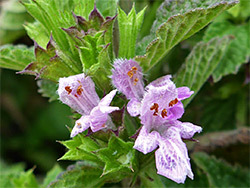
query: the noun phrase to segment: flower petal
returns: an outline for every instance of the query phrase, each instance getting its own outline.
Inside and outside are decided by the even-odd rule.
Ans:
[[[92,109],[98,104],[100,100],[95,90],[95,85],[93,81],[92,81],[90,77],[85,77],[84,73],[76,75],[67,77],[68,78],[60,78],[59,81],[59,85],[58,92],[60,100],[75,110],[79,113],[83,115],[85,114],[89,114]]]
[[[139,100],[143,97],[144,91],[144,86],[142,76],[143,78],[142,70],[138,63],[131,59],[130,60],[122,59],[118,59],[114,61],[114,67],[112,70],[112,75],[111,77],[113,85],[129,99],[136,98]]]
[[[113,90],[108,94],[104,97],[102,98],[98,105],[101,106],[101,105],[105,106],[109,106],[117,91],[116,89],[114,90]]]
[[[187,122],[180,122],[179,126],[181,130],[180,133],[182,138],[187,139],[189,139],[193,137],[195,133],[199,133],[203,130],[202,129],[200,126],[197,126],[191,123]]]
[[[173,107],[168,110],[169,111],[168,118],[169,119],[175,120],[181,118],[184,113],[184,108],[183,104],[179,101],[178,103],[173,106]]]
[[[179,131],[176,127],[171,127],[167,130],[171,132],[169,137],[165,138],[161,137],[161,139],[159,139],[159,148],[155,153],[156,163],[157,173],[166,177],[178,183],[184,183],[186,176],[188,176],[192,179],[193,179],[193,175],[190,164],[186,146],[182,141],[180,136]]]
[[[128,113],[133,117],[134,117],[140,114],[141,108],[141,102],[140,102],[136,99],[134,99],[136,98],[132,99],[128,102],[127,107]]]
[[[193,91],[189,91],[191,90],[187,87],[179,87],[178,89],[177,87],[178,95],[178,99],[181,100],[188,98],[195,92]]]
[[[145,154],[146,154],[152,151],[157,148],[158,144],[159,133],[155,131],[148,133],[145,126],[143,126],[137,138],[133,147],[135,149]]]
[[[71,132],[71,135],[69,136],[73,137],[89,128],[90,124],[89,116],[82,116],[80,119],[75,122],[75,125]]]

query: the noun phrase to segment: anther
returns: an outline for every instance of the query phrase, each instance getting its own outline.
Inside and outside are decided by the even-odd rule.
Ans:
[[[138,68],[134,66],[130,69],[135,73],[136,73],[137,69]]]
[[[154,110],[154,111],[153,115],[156,116],[158,115],[158,111],[159,105],[156,103],[154,103],[153,106],[150,107],[150,110]]]
[[[162,118],[167,117],[167,110],[164,108],[161,113]]]
[[[170,101],[169,106],[170,107],[171,107],[178,103],[178,99],[176,97],[174,100]]]
[[[82,86],[83,85],[79,85],[77,89],[77,94],[80,95],[81,95],[83,91]]]
[[[68,95],[72,92],[72,88],[71,90],[70,86],[66,86],[65,89],[68,93]]]
[[[131,78],[132,78],[134,74],[133,73],[131,70],[129,71],[128,71],[127,75]]]
[[[136,85],[139,80],[140,79],[136,78],[134,80],[134,85]]]

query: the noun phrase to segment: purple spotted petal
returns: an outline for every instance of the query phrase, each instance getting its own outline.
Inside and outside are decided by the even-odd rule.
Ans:
[[[131,99],[135,98],[139,100],[143,97],[144,91],[143,76],[141,68],[138,64],[138,63],[133,60],[119,59],[118,59],[114,61],[114,67],[112,70],[112,75],[111,77],[113,85],[122,93],[129,99]]]
[[[71,135],[69,136],[73,137],[80,133],[81,133],[90,127],[90,121],[89,116],[82,116],[80,119],[75,122],[75,125],[71,132]]]
[[[135,149],[145,154],[146,154],[152,151],[157,148],[158,144],[158,141],[159,137],[160,137],[158,132],[154,131],[150,133],[148,133],[145,126],[143,126],[137,138],[133,147]]]
[[[178,129],[174,127],[170,127],[167,132],[171,132],[168,137],[163,138],[159,139],[159,148],[155,153],[155,154],[157,173],[166,177],[178,183],[184,183],[186,176],[191,177],[189,178],[193,179],[193,175],[190,164],[190,160],[188,156],[186,145],[182,142]]]
[[[128,113],[133,117],[138,116],[140,114],[141,110],[141,102],[134,98],[135,99],[132,99],[128,102],[127,107]]]
[[[181,100],[188,98],[195,92],[191,91],[190,90],[188,87],[179,87],[178,89],[177,87],[178,95],[178,99]]]
[[[60,78],[59,81],[59,86],[58,91],[59,97],[62,102],[66,104],[79,113],[83,115],[85,114],[88,115],[93,108],[98,105],[98,104],[100,100],[95,90],[95,85],[91,78],[87,76],[87,78],[84,73],[76,75],[65,78]]]

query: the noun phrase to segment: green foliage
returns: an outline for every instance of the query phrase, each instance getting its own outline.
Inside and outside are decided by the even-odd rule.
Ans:
[[[135,166],[136,168],[135,159],[135,151],[133,148],[133,143],[131,142],[125,142],[121,139],[115,136],[112,136],[109,141],[108,146],[107,148],[102,148],[97,151],[97,155],[105,164],[104,170],[102,175],[105,175],[110,173],[124,170],[128,172],[134,171]]]
[[[119,0],[96,0],[96,5],[104,17],[110,16],[109,17],[115,16],[117,8],[117,5]]]
[[[106,182],[117,182],[121,180],[124,176],[120,173],[113,173],[109,175],[107,175],[101,176],[102,172],[102,169],[97,167],[92,163],[80,162],[79,162],[75,165],[69,166],[67,170],[62,173],[57,179],[57,180],[51,183],[49,187],[50,188],[58,188],[65,187],[69,188],[84,187],[88,188],[95,187],[99,187],[103,186]]]
[[[94,151],[97,151],[95,150],[100,149],[100,146],[93,140],[89,137],[86,137],[81,134],[76,136],[71,140],[65,141],[60,141],[61,145],[62,144],[69,149],[59,160],[83,160],[92,161],[96,162],[100,164],[101,162],[95,154]]]
[[[25,35],[25,31],[23,27],[23,23],[26,21],[32,21],[32,20],[31,16],[27,13],[24,7],[20,4],[18,0],[9,0],[1,3],[0,6],[2,6],[0,13],[0,45],[13,42],[20,37]]]
[[[35,177],[33,173],[33,169],[31,169],[26,172],[21,172],[19,175],[19,177],[13,178],[13,183],[16,188],[28,188],[26,187],[38,188],[38,184]]]
[[[230,41],[230,37],[226,36],[228,37],[220,38],[214,38],[210,40],[210,41],[206,43],[202,42],[198,43],[193,49],[192,51],[186,59],[186,60],[182,67],[176,75],[174,81],[178,87],[185,86],[189,87],[191,90],[195,92],[192,96],[184,101],[184,105],[187,105],[197,93],[201,87],[213,72],[217,66],[223,56],[225,52],[226,48]]]
[[[56,178],[59,174],[60,173],[62,172],[62,168],[58,165],[57,164],[47,173],[42,185],[43,188],[49,187],[48,186],[49,184],[55,180],[56,180]]]
[[[27,48],[26,46],[22,45],[15,45],[17,46],[9,45],[5,45],[0,47],[0,67],[2,68],[6,68],[20,71],[21,70],[22,70],[30,63],[35,60],[34,55],[33,48]]]
[[[218,66],[213,73],[213,78],[215,82],[219,81],[222,77],[223,76],[233,73],[235,74],[238,72],[239,68],[243,63],[247,63],[247,57],[249,57],[250,56],[249,52],[250,30],[249,31],[250,25],[250,21],[246,24],[240,25],[234,25],[231,23],[227,21],[222,21],[224,22],[220,22],[212,23],[205,32],[204,41],[208,41],[212,38],[217,36],[220,37],[227,35],[231,35],[234,36],[234,40],[230,43],[221,61]]]
[[[77,74],[69,67],[70,66],[64,62],[56,53],[55,44],[52,37],[46,47],[46,50],[42,48],[35,43],[35,53],[36,61],[35,61],[31,63],[22,71],[19,73],[23,73],[35,75],[38,78],[44,78],[57,82],[60,77],[71,76],[69,75]]]
[[[200,4],[198,9],[196,3],[190,3],[190,1],[183,2],[184,9],[177,9],[172,13],[166,14],[168,11],[168,6],[164,7],[165,6],[161,7],[162,11],[161,12],[172,17],[165,17],[161,15],[158,15],[161,19],[154,24],[153,27],[157,28],[156,33],[156,37],[148,36],[149,39],[154,39],[147,47],[145,55],[141,56],[137,56],[135,59],[138,61],[145,71],[147,71],[151,68],[163,58],[169,51],[171,49],[181,41],[186,39],[197,32],[204,27],[223,11],[233,6],[237,2],[229,2],[221,1],[220,3],[212,4],[205,6],[207,4]],[[176,5],[176,1],[172,1],[170,4],[170,10],[175,9]],[[172,15],[173,13],[178,14],[173,16]],[[158,27],[156,26],[161,25]]]
[[[0,161],[0,187],[14,187],[13,180],[13,178],[17,178],[18,177],[20,173],[24,171],[24,165],[22,164],[21,163],[10,166],[7,166],[4,162]]]
[[[118,57],[120,58],[124,58],[129,59],[134,57],[135,55],[135,50],[137,37],[142,25],[144,15],[146,8],[142,10],[137,14],[136,14],[134,5],[128,15],[120,8],[118,8],[118,15],[119,35],[119,53]]]
[[[208,179],[209,185],[211,187],[249,187],[250,185],[249,178],[250,180],[250,175],[248,170],[241,168],[238,166],[234,167],[228,164],[221,160],[216,159],[215,157],[211,157],[208,155],[204,153],[194,153],[192,157],[197,166],[204,172]]]
[[[57,91],[58,85],[56,83],[49,80],[39,80],[38,79],[37,84],[39,88],[38,91],[43,97],[47,97],[49,98],[49,102],[51,102],[57,100],[59,97],[57,93]]]

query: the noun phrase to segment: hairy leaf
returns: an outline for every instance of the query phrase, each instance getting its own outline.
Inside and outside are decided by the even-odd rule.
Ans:
[[[80,73],[82,68],[81,67],[79,56],[77,50],[74,46],[74,43],[70,37],[67,37],[67,34],[60,28],[66,28],[76,24],[75,23],[74,16],[71,14],[75,7],[79,7],[80,0],[68,1],[46,0],[38,0],[34,1],[30,0],[27,2],[23,3],[27,10],[40,24],[35,23],[33,24],[29,24],[26,28],[31,38],[42,43],[41,45],[44,45],[46,40],[48,40],[48,36],[53,35],[55,42],[55,47],[58,52],[57,52],[60,57],[70,68],[73,72]],[[44,34],[40,36],[39,32],[43,31]],[[39,37],[43,37],[42,39],[38,39]]]
[[[21,70],[22,70],[30,63],[35,60],[34,55],[33,48],[29,48],[23,45],[19,45],[15,46],[11,45],[5,45],[0,47],[0,67],[2,68],[6,68],[20,71]]]
[[[46,50],[42,48],[36,43],[35,44],[35,53],[36,61],[33,62],[27,65],[23,71],[22,71],[18,73],[27,74],[35,75],[37,79],[38,78],[43,78],[48,79],[52,81],[57,82],[60,77],[63,77],[72,75],[78,73],[73,71],[65,61],[60,58],[54,46],[55,46],[55,43],[52,37],[46,47]]]
[[[3,187],[14,187],[13,180],[13,178],[15,178],[19,177],[20,173],[24,171],[24,165],[20,163],[10,166],[7,165],[1,161],[0,162],[0,186]]]
[[[195,92],[192,96],[184,101],[184,105],[187,105],[198,92],[203,84],[204,84],[215,69],[223,56],[225,52],[226,48],[230,41],[230,36],[225,36],[227,37],[219,38],[214,38],[210,40],[210,41],[206,43],[202,42],[198,43],[193,49],[189,55],[186,59],[185,63],[183,65],[175,76],[174,82],[175,82],[177,86],[181,87],[182,86],[186,86],[190,88],[191,90]]]
[[[101,162],[93,152],[100,148],[100,146],[93,140],[89,137],[86,137],[81,134],[81,135],[74,136],[72,140],[64,141],[59,142],[69,149],[59,160],[87,160],[96,162],[100,164]]]
[[[96,5],[97,7],[100,11],[104,17],[109,17],[107,16],[111,17],[115,16],[118,2],[120,0],[96,0]]]
[[[52,181],[54,181],[59,174],[60,173],[62,172],[62,168],[58,165],[56,165],[58,164],[54,165],[54,167],[47,173],[42,185],[42,187],[46,188]]]
[[[38,92],[42,94],[43,97],[47,97],[49,98],[49,102],[51,102],[57,100],[59,98],[57,93],[57,89],[58,87],[57,83],[53,82],[49,80],[38,80],[37,82],[38,88],[39,86]]]
[[[97,154],[100,159],[105,163],[103,174],[104,175],[122,170],[126,170],[126,172],[130,172],[135,170],[132,169],[135,167],[135,151],[133,148],[133,143],[131,142],[125,142],[117,137],[116,136],[112,136],[110,140],[107,148],[103,148],[97,151]]]
[[[14,186],[20,188],[24,188],[28,187],[37,188],[39,187],[36,179],[33,173],[33,170],[35,169],[31,169],[26,172],[21,172],[19,176],[20,177],[17,177],[13,178],[13,182]]]
[[[175,45],[191,36],[200,30],[204,27],[223,11],[233,6],[237,1],[207,1],[203,2],[191,0],[192,1],[179,1],[175,0],[173,1],[168,1],[164,2],[160,9],[159,14],[156,21],[153,26],[152,35],[148,36],[146,41],[151,41],[149,40],[154,39],[147,47],[145,54],[146,55],[134,57],[140,64],[143,67],[144,71],[148,71],[151,68],[165,56]],[[156,29],[156,36],[154,36],[154,32]]]
[[[219,160],[204,153],[193,153],[192,157],[196,164],[206,175],[208,179],[209,185],[211,187],[249,187],[250,185],[250,181],[249,183],[250,176],[249,171],[238,166],[234,167],[228,164],[221,160]]]
[[[141,10],[137,15],[136,13],[134,5],[128,15],[120,8],[118,8],[118,15],[119,35],[119,58],[128,58],[126,59],[133,58],[135,55],[136,40],[143,21],[144,15],[146,9]]]
[[[206,32],[205,31],[204,41],[208,41],[212,38],[217,36],[221,37],[227,35],[232,35],[234,36],[234,40],[230,43],[221,61],[218,66],[213,73],[213,78],[215,82],[219,81],[222,77],[223,76],[233,73],[235,74],[237,73],[239,68],[243,63],[247,63],[247,57],[249,57],[250,56],[249,52],[250,30],[250,22],[247,24],[237,26],[230,23],[231,22],[223,21],[225,22],[220,22],[212,23],[208,28]]]

